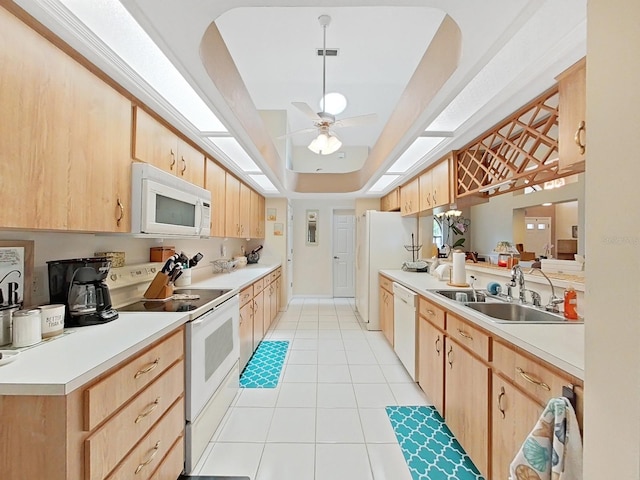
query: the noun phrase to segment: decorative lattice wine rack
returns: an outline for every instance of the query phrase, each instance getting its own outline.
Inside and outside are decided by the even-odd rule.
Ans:
[[[528,185],[535,185],[567,175],[558,173],[558,90],[557,85],[538,97],[508,118],[456,153],[456,179],[457,197],[474,196],[489,196],[521,189]]]

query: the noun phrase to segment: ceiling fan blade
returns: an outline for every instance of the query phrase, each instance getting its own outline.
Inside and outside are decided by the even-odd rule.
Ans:
[[[301,102],[292,102],[292,105],[299,109],[304,114],[315,122],[321,122],[322,118],[318,116],[319,115],[315,112],[313,110],[307,103]]]
[[[316,132],[318,129],[315,127],[310,127],[308,128],[307,128],[295,131],[276,137],[276,139],[281,139],[290,137],[299,134],[307,133],[312,132]]]
[[[369,114],[351,117],[346,118],[339,120],[334,123],[333,127],[349,127],[354,126],[369,125],[375,123],[377,120],[377,114],[373,113]]]

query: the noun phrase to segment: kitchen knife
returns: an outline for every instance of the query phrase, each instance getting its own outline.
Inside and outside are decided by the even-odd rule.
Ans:
[[[190,259],[188,264],[189,268],[195,267],[203,257],[203,254],[202,254],[199,252]]]

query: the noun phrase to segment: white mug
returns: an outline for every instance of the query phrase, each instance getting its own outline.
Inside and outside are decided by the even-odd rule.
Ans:
[[[39,307],[41,311],[41,328],[42,338],[46,338],[58,335],[63,333],[65,314],[65,304],[53,304],[51,305],[43,305]]]
[[[24,347],[36,344],[41,341],[41,313],[38,309],[16,311],[13,315],[13,331],[12,335],[14,347]]]

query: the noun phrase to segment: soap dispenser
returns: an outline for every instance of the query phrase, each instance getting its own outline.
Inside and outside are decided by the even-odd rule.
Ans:
[[[564,292],[564,318],[571,320],[578,320],[577,307],[577,294],[575,290],[571,285]]]

